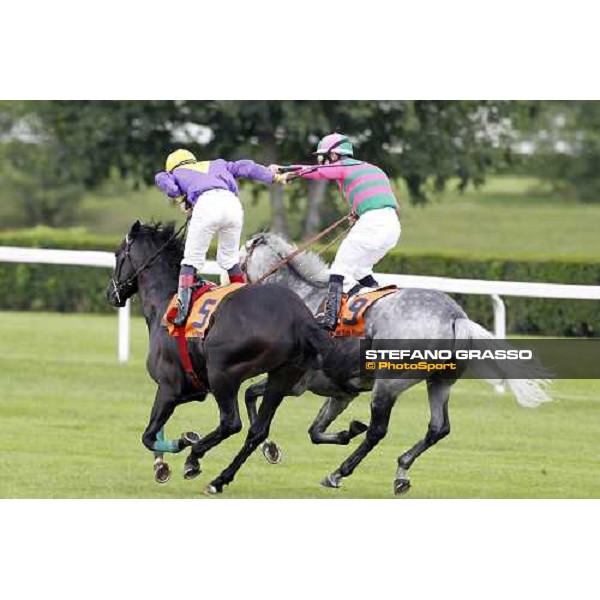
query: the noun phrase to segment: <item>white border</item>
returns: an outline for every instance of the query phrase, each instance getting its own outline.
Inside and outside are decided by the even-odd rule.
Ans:
[[[87,598],[163,596],[180,590],[195,597],[370,598],[390,597],[535,598],[591,597],[598,535],[597,502],[553,501],[400,501],[242,501],[218,502],[17,501],[1,503],[3,596],[7,598]],[[31,2],[2,6],[2,95],[6,98],[274,98],[597,98],[597,22],[591,2],[464,1],[444,2],[339,2],[309,1],[287,5],[270,1],[176,4],[164,2]]]
[[[89,98],[100,99],[218,98],[237,99],[260,98],[402,98],[451,99],[496,98],[505,99],[598,98],[597,69],[597,20],[593,3],[581,0],[536,2],[524,0],[505,0],[501,2],[423,0],[416,2],[373,0],[367,2],[310,0],[288,5],[267,0],[175,4],[156,0],[141,2],[108,0],[79,4],[58,0],[49,3],[33,0],[26,3],[9,3],[3,7],[0,46],[2,53],[2,94],[6,99]]]
[[[117,598],[170,597],[181,593],[200,598],[418,598],[595,598],[598,526],[597,502],[577,501],[355,501],[224,501],[213,499],[201,501],[2,501],[3,539],[0,552],[4,598]],[[585,532],[577,529],[585,521]]]

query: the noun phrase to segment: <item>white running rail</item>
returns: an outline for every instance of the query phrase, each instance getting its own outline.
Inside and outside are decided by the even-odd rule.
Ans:
[[[393,284],[404,287],[439,290],[445,292],[491,296],[494,314],[494,332],[497,338],[504,338],[506,334],[506,311],[502,296],[513,296],[555,299],[600,300],[600,286],[521,282],[460,279],[410,275],[376,274],[378,281],[383,285]],[[10,262],[88,266],[114,269],[115,261],[114,255],[108,252],[24,248],[0,246],[0,261]],[[130,336],[130,307],[129,303],[119,310],[118,327],[118,358],[120,362],[127,362],[130,354],[129,340]],[[207,261],[202,273],[210,275],[220,275],[221,271],[215,261]]]

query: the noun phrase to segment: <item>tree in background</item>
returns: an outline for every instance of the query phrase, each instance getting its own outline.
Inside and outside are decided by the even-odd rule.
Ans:
[[[127,182],[136,186],[153,184],[153,174],[163,166],[166,154],[177,146],[173,133],[182,129],[190,114],[187,104],[174,101],[42,101],[29,103],[29,108],[38,118],[47,134],[59,142],[68,161],[72,179],[81,182],[89,188],[95,187],[103,182],[115,171]],[[193,118],[203,123],[202,103],[196,103]]]
[[[574,197],[584,202],[600,202],[600,101],[548,101],[538,103],[535,121],[523,128],[521,137],[531,153],[530,168],[533,173],[551,182],[560,194]]]
[[[218,154],[235,158],[250,157],[267,165],[281,162],[284,155],[298,154],[299,141],[309,134],[305,128],[310,116],[311,107],[318,113],[317,106],[312,107],[307,103],[292,101],[216,101],[209,104],[209,119],[207,123],[213,136],[208,148]],[[270,196],[273,230],[289,235],[289,226],[284,201],[284,189],[279,186],[273,186],[270,190]],[[320,117],[317,113],[316,120]]]
[[[53,154],[60,158],[60,173],[66,183],[94,188],[116,171],[128,185],[151,185],[154,173],[162,166],[166,153],[182,144],[201,156],[250,157],[265,164],[311,161],[310,153],[320,137],[334,130],[342,131],[355,140],[358,157],[381,166],[394,179],[402,178],[406,181],[411,201],[426,204],[428,182],[433,181],[439,190],[452,178],[458,178],[461,187],[482,183],[486,174],[494,171],[509,159],[514,130],[522,111],[519,103],[487,101],[274,101],[45,101],[24,103],[24,109],[39,126],[41,135],[52,142]],[[300,221],[303,234],[312,233],[337,213],[347,209],[334,199],[337,190],[321,182],[291,186],[290,200],[294,221]],[[277,232],[290,233],[283,188],[275,186],[271,190],[272,226]]]
[[[427,203],[426,185],[432,178],[441,190],[451,178],[458,178],[462,190],[470,183],[482,184],[486,174],[504,166],[511,160],[511,145],[514,140],[514,127],[519,124],[527,113],[523,103],[502,101],[230,101],[212,103],[210,127],[214,134],[212,146],[227,153],[243,150],[265,162],[295,162],[306,161],[319,138],[334,130],[342,131],[354,139],[358,156],[383,168],[394,179],[405,178],[412,202]],[[323,224],[323,204],[326,197],[332,197],[324,182],[310,182],[306,189],[307,198],[303,234],[310,234]],[[271,197],[274,229],[285,232],[289,230],[283,200],[283,189],[274,188]]]
[[[54,226],[60,226],[72,224],[78,205],[85,192],[84,186],[73,176],[62,145],[46,133],[36,116],[30,113],[26,103],[10,102],[1,102],[0,107],[0,176],[2,183],[2,194],[8,206],[4,218],[10,223],[32,226],[43,224]]]

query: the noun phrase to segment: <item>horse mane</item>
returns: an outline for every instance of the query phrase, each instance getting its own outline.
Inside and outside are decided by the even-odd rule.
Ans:
[[[170,264],[178,264],[181,260],[183,256],[184,240],[181,235],[175,235],[175,222],[170,222],[164,225],[160,222],[141,223],[135,234],[135,238],[146,241],[156,248],[164,246],[160,256]]]
[[[304,251],[290,260],[288,266],[307,283],[320,287],[327,287],[329,278],[329,268],[327,264],[317,253],[310,251]],[[281,236],[272,232],[263,233],[266,242],[270,248],[282,257],[285,257],[297,248],[288,242]]]

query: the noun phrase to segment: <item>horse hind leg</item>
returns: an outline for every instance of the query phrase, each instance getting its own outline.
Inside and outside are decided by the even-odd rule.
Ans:
[[[226,371],[218,371],[218,375],[208,378],[213,382],[212,391],[219,409],[219,425],[212,431],[192,445],[190,453],[185,461],[183,474],[185,479],[192,479],[200,473],[200,459],[211,449],[226,439],[240,432],[242,428],[242,423],[240,418],[237,397],[241,381]]]
[[[419,382],[418,379],[378,380],[375,385],[371,407],[371,419],[364,439],[354,452],[346,459],[338,469],[329,475],[321,482],[323,486],[337,488],[341,487],[341,479],[351,475],[356,468],[373,448],[386,436],[392,411],[398,395]]]
[[[249,386],[245,393],[245,402],[250,425],[251,426],[256,422],[257,416],[257,399],[264,396],[267,382],[267,378]],[[270,464],[280,464],[283,454],[280,447],[273,441],[268,439],[263,442],[261,449],[264,457]]]
[[[408,471],[416,459],[429,448],[445,437],[450,433],[450,423],[448,413],[448,405],[451,387],[455,381],[447,380],[428,380],[427,385],[431,416],[426,436],[398,458],[398,467],[394,484],[394,493],[398,495],[406,493],[409,489],[411,484],[408,475]]]
[[[351,439],[364,432],[369,428],[359,421],[352,421],[348,430],[331,433],[326,432],[327,429],[346,409],[355,397],[330,397],[326,399],[309,429],[309,435],[313,444],[328,444],[347,445]]]

